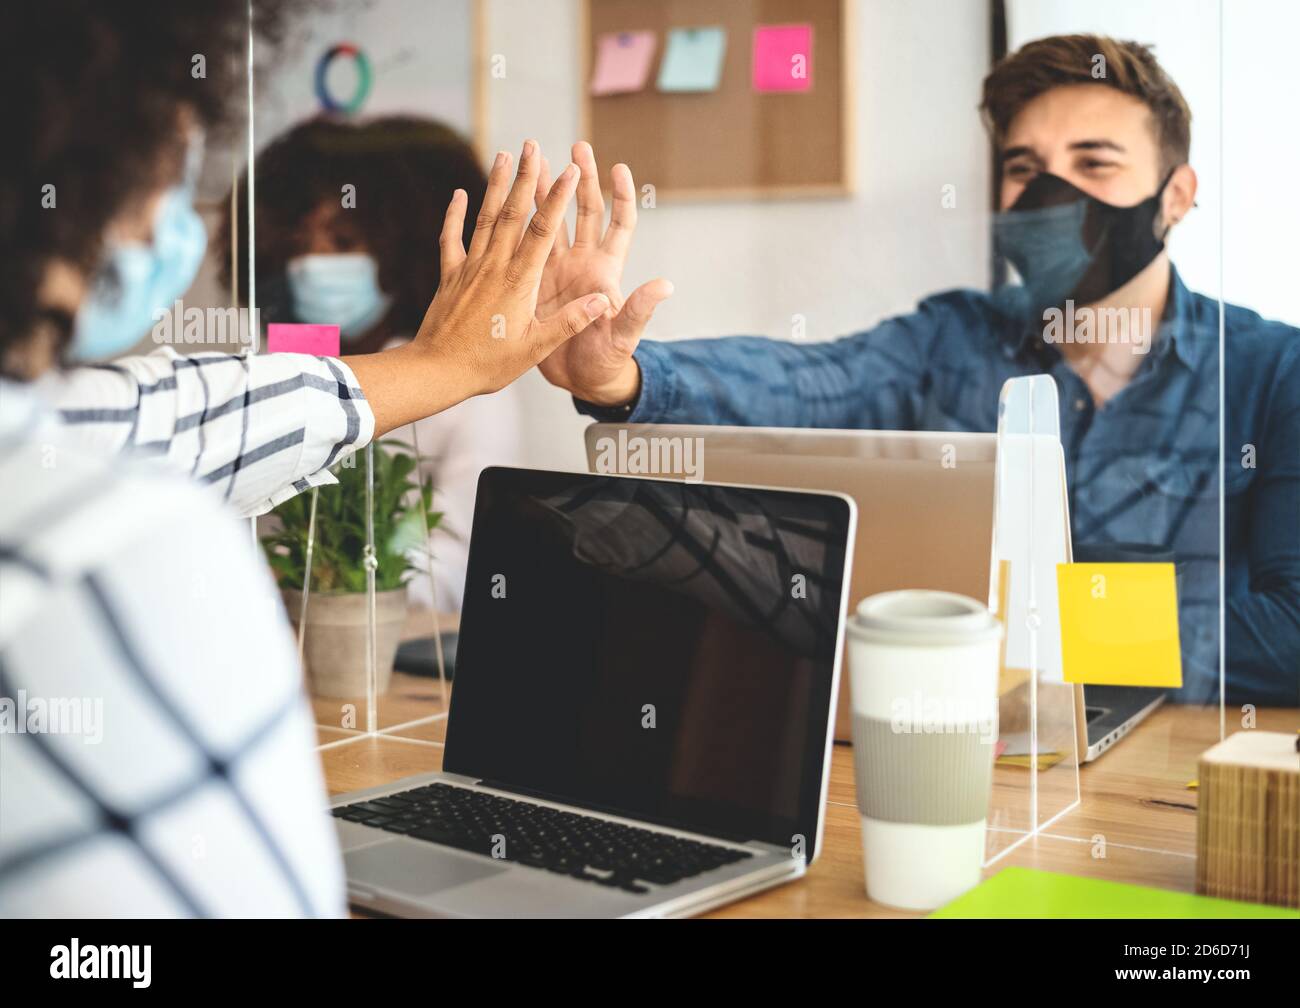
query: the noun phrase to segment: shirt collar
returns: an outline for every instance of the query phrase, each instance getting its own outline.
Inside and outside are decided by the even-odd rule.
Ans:
[[[1175,267],[1170,263],[1170,284],[1164,312],[1158,325],[1154,343],[1154,352],[1157,360],[1172,351],[1190,370],[1196,370],[1204,358],[1206,350],[1206,334],[1198,330],[1192,315],[1193,297],[1184,284]],[[994,293],[994,304],[1006,323],[1000,327],[999,334],[1004,354],[1010,359],[1018,358],[1033,344],[1039,334],[1033,323],[1023,323],[1017,312],[1018,303],[1014,292],[1020,289],[1009,285]]]
[[[1155,349],[1158,354],[1169,353],[1171,349],[1189,369],[1195,371],[1203,361],[1206,351],[1206,335],[1193,317],[1193,297],[1184,284],[1175,267],[1170,264],[1170,285],[1164,314],[1158,327]],[[1216,325],[1216,344],[1217,348],[1217,329]]]

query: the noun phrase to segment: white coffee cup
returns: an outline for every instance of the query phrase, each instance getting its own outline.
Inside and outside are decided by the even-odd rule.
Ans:
[[[997,681],[1002,626],[984,605],[965,596],[942,591],[904,590],[875,595],[862,601],[847,622],[858,808],[861,814],[867,894],[874,901],[898,908],[925,910],[940,907],[979,882],[985,847],[985,835],[997,726]]]

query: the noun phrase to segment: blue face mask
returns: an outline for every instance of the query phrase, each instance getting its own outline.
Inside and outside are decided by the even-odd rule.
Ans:
[[[1048,308],[1063,307],[1067,299],[1082,305],[1094,303],[1128,283],[1164,249],[1163,235],[1157,233],[1160,199],[1172,171],[1154,195],[1131,207],[1115,206],[1093,197],[1058,176],[1042,172],[1030,182],[1010,209],[993,217],[995,248],[1014,266],[1024,285],[998,291],[1001,301],[1035,318]]]
[[[78,360],[94,360],[114,356],[132,347],[149,329],[159,312],[169,310],[174,300],[184,294],[194,279],[206,251],[206,233],[202,220],[192,206],[192,188],[187,184],[170,189],[160,200],[154,219],[152,243],[110,243],[105,262],[91,292],[78,311],[70,354]]]
[[[310,254],[295,257],[287,264],[287,277],[295,318],[302,323],[339,325],[341,341],[356,341],[384,317],[392,300],[381,291],[378,280],[378,266],[373,257],[362,253],[342,254]]]

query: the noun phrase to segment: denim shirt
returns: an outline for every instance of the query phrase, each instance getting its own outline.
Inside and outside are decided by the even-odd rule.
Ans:
[[[1220,417],[1220,301],[1188,291],[1172,267],[1169,297],[1148,353],[1129,384],[1100,408],[1059,351],[1007,310],[1005,298],[974,290],[947,291],[921,301],[916,311],[832,342],[798,343],[751,337],[641,343],[635,355],[643,375],[639,400],[615,412],[578,402],[579,410],[601,419],[692,424],[995,432],[1000,388],[1009,377],[1049,373],[1058,386],[1073,540],[1076,544],[1147,543],[1173,550],[1178,567],[1184,702],[1217,702],[1219,691],[1220,598],[1220,490],[1223,502],[1227,702],[1294,706],[1300,703],[1300,331],[1234,305],[1222,305],[1225,410]]]

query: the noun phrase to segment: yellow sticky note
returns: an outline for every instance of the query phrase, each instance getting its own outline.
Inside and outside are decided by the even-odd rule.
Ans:
[[[1034,763],[1029,755],[1004,755],[996,759],[997,765],[1028,768]],[[1057,764],[1064,758],[1062,754],[1055,752],[1038,754],[1036,767],[1040,772],[1048,769]]]
[[[1064,680],[1073,683],[1179,688],[1182,684],[1181,660],[1174,564],[1168,563],[1078,563],[1057,565],[1057,577]]]

